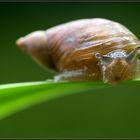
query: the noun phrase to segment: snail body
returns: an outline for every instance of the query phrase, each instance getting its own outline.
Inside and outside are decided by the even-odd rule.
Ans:
[[[139,61],[137,58],[140,42],[135,35],[122,25],[116,22],[110,20],[98,18],[92,19],[83,19],[70,22],[60,25],[51,28],[45,31],[36,31],[29,34],[28,35],[17,40],[16,44],[24,50],[34,58],[38,63],[42,65],[46,68],[52,69],[58,72],[58,75],[54,77],[57,80],[80,81],[91,81],[100,80],[104,82],[112,84],[120,82],[125,80],[129,80],[134,79],[139,72]]]

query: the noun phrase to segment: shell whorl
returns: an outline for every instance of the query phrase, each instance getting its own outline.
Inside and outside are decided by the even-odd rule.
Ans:
[[[54,63],[52,61],[50,52],[48,48],[47,41],[47,39],[45,31],[36,31],[34,32],[33,32],[24,37],[19,38],[16,42],[17,46],[19,46],[22,50],[26,52],[30,55],[33,56],[31,57],[45,68],[50,68],[54,70],[55,68],[56,70]]]
[[[81,67],[82,64],[83,66],[83,62],[79,62],[84,60],[86,61],[85,63],[90,60],[93,61],[96,59],[93,54],[99,52],[102,54],[106,54],[114,50],[121,49],[125,50],[129,52],[133,50],[136,47],[140,45],[140,43],[136,36],[126,28],[122,25],[116,22],[109,20],[97,18],[93,18],[95,19],[86,19],[78,20],[70,22],[51,28],[46,31],[48,42],[47,42],[52,54],[54,56],[53,59],[54,63],[56,64],[58,69],[62,70],[66,68],[73,67]]]

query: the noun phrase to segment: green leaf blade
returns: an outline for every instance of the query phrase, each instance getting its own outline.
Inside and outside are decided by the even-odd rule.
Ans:
[[[129,87],[129,85],[140,85],[140,81],[138,80],[133,80],[135,81],[131,81],[123,83],[116,85],[108,85],[101,82],[55,82],[51,81],[37,82],[31,82],[23,83],[11,84],[1,85],[0,88],[0,119],[2,119],[11,115],[17,112],[30,107],[46,101],[47,101],[61,97],[72,94],[82,93],[85,92],[85,93],[90,91],[94,94],[97,94],[97,89],[104,91],[105,88],[109,88],[111,93],[114,89],[114,92],[116,92],[116,90],[120,92],[120,88],[121,90],[122,86],[124,87]]]

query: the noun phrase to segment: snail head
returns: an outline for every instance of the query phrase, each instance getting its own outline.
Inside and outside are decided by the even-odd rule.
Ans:
[[[96,53],[96,58],[99,59],[99,64],[102,75],[102,78],[105,83],[107,83],[114,84],[122,81],[129,80],[133,79],[135,76],[137,67],[137,63],[138,59],[137,58],[138,50],[140,50],[140,47],[137,47],[129,53],[127,55],[126,51],[122,50],[116,50],[109,53],[105,55],[101,55],[100,53]]]

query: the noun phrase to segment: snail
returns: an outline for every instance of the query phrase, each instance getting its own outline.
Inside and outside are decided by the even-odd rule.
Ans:
[[[33,59],[46,68],[56,71],[58,74],[53,78],[57,81],[61,80],[70,81],[103,81],[104,83],[115,84],[120,82],[134,79],[140,76],[140,64],[137,55],[140,49],[140,42],[136,36],[130,31],[125,27],[119,23],[107,19],[99,18],[92,18],[90,19],[80,19],[59,25],[43,31],[43,30],[36,31],[29,34],[24,37],[19,38],[16,43],[19,47],[30,55],[31,55]]]

